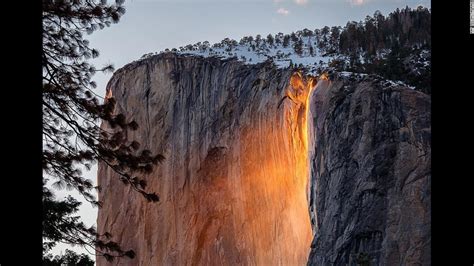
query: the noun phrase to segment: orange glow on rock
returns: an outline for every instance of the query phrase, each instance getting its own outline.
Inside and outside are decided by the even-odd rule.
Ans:
[[[298,116],[295,118],[298,122],[300,134],[299,138],[303,145],[303,149],[302,153],[307,155],[308,151],[308,131],[307,118],[309,111],[309,104],[310,96],[316,86],[318,79],[327,79],[326,73],[319,77],[311,76],[303,76],[301,72],[296,72],[291,75],[290,81],[290,85],[287,91],[287,96],[297,104],[300,110]]]
[[[325,71],[325,73],[322,73],[319,77],[320,80],[328,80],[328,75]]]
[[[305,250],[309,251],[313,235],[312,235],[307,196],[306,192],[308,188],[310,172],[308,144],[308,119],[310,98],[311,94],[315,88],[319,77],[304,75],[300,72],[294,72],[290,78],[289,85],[286,90],[286,96],[291,100],[291,104],[287,105],[285,109],[285,116],[289,121],[287,128],[287,133],[289,137],[290,145],[293,149],[293,153],[295,157],[293,162],[294,166],[283,166],[283,168],[294,168],[294,175],[297,179],[294,184],[296,194],[290,198],[295,202],[294,217],[291,217],[292,223],[295,228],[301,228],[299,232],[305,234],[300,236],[301,242],[296,245],[296,243],[293,244],[295,249]],[[280,169],[277,165],[274,170]],[[305,215],[308,219],[302,219]],[[281,183],[275,186],[281,186]],[[327,78],[325,75],[323,78]]]
[[[109,88],[107,89],[106,90],[106,94],[104,100],[104,102],[107,102],[107,100],[113,97],[112,92],[113,91]]]
[[[217,111],[207,100],[193,102],[192,109],[188,106],[178,105],[183,110],[204,110],[201,116],[198,111],[187,121],[187,116],[175,114],[183,123],[176,123],[173,113],[169,115],[168,124],[163,123],[165,129],[173,129],[178,135],[166,135],[168,131],[154,126],[158,120],[152,120],[149,131],[138,131],[141,136],[152,137],[170,144],[170,157],[152,174],[163,178],[151,178],[149,186],[159,193],[161,199],[159,205],[142,204],[140,200],[122,202],[117,200],[128,193],[122,184],[109,182],[112,178],[102,179],[100,184],[108,186],[108,194],[101,194],[102,199],[107,197],[113,203],[99,213],[99,226],[123,232],[117,240],[129,241],[130,247],[138,250],[140,265],[306,265],[313,236],[307,195],[310,172],[309,156],[308,121],[310,97],[321,77],[308,76],[296,71],[290,77],[284,94],[256,94],[255,99],[238,117],[240,125],[228,117],[216,121],[220,123],[231,121],[229,129],[220,129],[218,138],[210,137],[198,142],[194,137],[214,134],[206,126],[207,115]],[[212,90],[205,96],[226,99],[227,95],[220,90]],[[103,165],[99,165],[99,176],[109,176],[114,174]],[[236,112],[241,108],[237,103],[226,102],[224,106]],[[144,122],[148,114],[141,108],[134,115]],[[156,88],[164,89],[162,95],[169,84],[158,79],[155,83]],[[112,92],[107,89],[106,100],[112,98]],[[283,107],[277,102],[283,96]],[[135,213],[131,217],[119,213]],[[138,103],[128,98],[130,105]],[[168,97],[154,99],[168,101]],[[181,142],[189,136],[189,143]],[[197,134],[202,130],[208,134]]]

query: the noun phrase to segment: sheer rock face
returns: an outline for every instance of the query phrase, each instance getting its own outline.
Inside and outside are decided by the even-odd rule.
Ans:
[[[166,160],[147,176],[148,189],[160,195],[160,203],[148,203],[136,192],[122,184],[111,170],[103,164],[99,165],[98,183],[103,189],[98,198],[106,203],[99,211],[98,230],[112,232],[114,240],[136,252],[136,258],[115,260],[112,264],[127,265],[306,265],[312,237],[307,198],[309,174],[305,137],[306,131],[306,102],[296,96],[302,95],[301,89],[290,86],[291,71],[277,69],[265,64],[249,66],[236,61],[222,61],[211,58],[188,57],[164,54],[131,64],[118,71],[108,84],[109,93],[117,99],[116,112],[128,115],[141,126],[138,130],[130,133],[130,137],[139,141],[143,147],[165,156]],[[102,257],[98,257],[97,265],[110,265]]]
[[[360,82],[319,82],[312,97],[311,108],[312,113],[311,156],[311,181],[310,206],[313,228],[315,233],[308,265],[370,265],[411,265],[431,265],[430,253],[431,243],[430,239],[431,211],[430,197],[431,175],[431,121],[430,116],[431,101],[428,95],[402,87],[385,87],[377,81],[364,81]]]
[[[267,64],[248,65],[235,61],[161,54],[126,66],[116,72],[108,85],[108,93],[117,99],[116,112],[125,114],[141,126],[137,131],[129,132],[130,138],[140,141],[142,147],[164,155],[167,159],[147,177],[148,189],[160,195],[160,203],[147,203],[140,194],[122,184],[109,167],[99,163],[98,183],[103,188],[98,196],[105,206],[99,210],[98,230],[112,232],[114,241],[136,252],[136,258],[115,260],[114,265],[353,265],[370,261],[372,265],[430,265],[430,98],[425,94],[402,87],[387,87],[372,79],[358,81],[321,79],[308,100],[314,80],[296,75],[291,70],[277,69]],[[111,265],[101,257],[97,257],[97,265]]]

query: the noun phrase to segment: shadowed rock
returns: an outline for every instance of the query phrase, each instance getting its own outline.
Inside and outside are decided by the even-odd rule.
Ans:
[[[320,82],[316,88],[311,105],[313,122],[311,162],[311,195],[310,206],[313,228],[315,233],[308,265],[430,265],[431,231],[431,201],[431,151],[430,147],[431,127],[430,113],[431,103],[429,95],[400,86],[387,87],[375,78],[368,77],[360,81],[339,80],[334,82]]]

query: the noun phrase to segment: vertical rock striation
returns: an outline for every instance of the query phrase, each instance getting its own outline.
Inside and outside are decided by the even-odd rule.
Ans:
[[[429,95],[400,86],[385,86],[384,82],[368,78],[359,82],[341,80],[334,82],[322,81],[318,83],[311,104],[312,115],[311,180],[310,212],[315,233],[308,265],[430,265],[430,236],[431,154],[430,143],[431,139],[430,100]]]
[[[160,195],[160,203],[147,203],[140,195],[122,184],[115,173],[105,165],[99,163],[98,182],[102,189],[98,198],[105,203],[98,216],[98,230],[113,232],[113,239],[136,252],[136,258],[114,260],[115,265],[369,265],[430,265],[430,96],[402,86],[390,86],[374,77],[356,81],[341,77],[334,79],[305,77],[288,69],[279,69],[268,63],[249,65],[236,61],[164,53],[126,66],[116,72],[108,84],[108,93],[117,99],[116,112],[125,114],[141,126],[137,131],[129,132],[131,139],[139,140],[143,148],[165,155],[166,161],[146,177],[148,188]],[[97,257],[97,265],[110,265],[101,257]]]
[[[161,196],[158,204],[148,203],[137,193],[119,182],[116,174],[103,164],[99,164],[98,183],[103,189],[98,198],[106,203],[99,211],[98,230],[113,232],[113,239],[136,252],[135,260],[121,259],[112,263],[120,265],[306,265],[312,236],[308,211],[307,192],[309,174],[306,138],[306,106],[308,82],[288,70],[280,70],[267,64],[249,66],[233,60],[226,61],[210,58],[188,57],[171,54],[162,54],[127,66],[117,71],[108,85],[108,90],[117,100],[116,113],[124,112],[142,126],[135,132],[130,132],[130,138],[140,140],[142,147],[165,155],[166,161],[146,178],[149,188]],[[98,257],[97,265],[109,265],[103,258]]]

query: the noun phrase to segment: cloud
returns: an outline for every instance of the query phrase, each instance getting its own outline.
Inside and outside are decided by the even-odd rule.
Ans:
[[[294,2],[298,5],[304,5],[308,3],[308,0],[294,0]]]
[[[289,10],[288,10],[284,8],[279,8],[276,12],[279,14],[286,16],[289,14]]]
[[[273,0],[274,3],[278,3],[283,2],[283,0]]]
[[[367,0],[347,0],[349,1],[351,5],[363,5],[367,3],[369,1]]]

